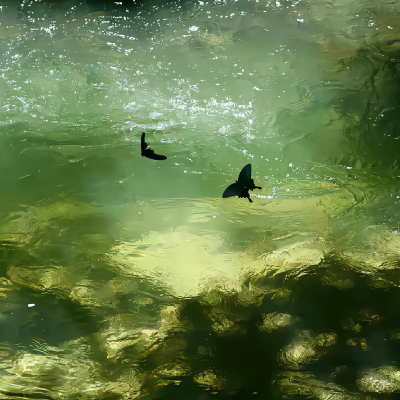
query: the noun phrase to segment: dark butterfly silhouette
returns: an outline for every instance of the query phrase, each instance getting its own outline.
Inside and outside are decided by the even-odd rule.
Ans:
[[[147,149],[148,145],[145,141],[145,133],[143,132],[141,136],[141,155],[148,158],[155,160],[165,160],[168,158],[165,156],[161,155],[154,153],[155,152],[151,149]]]
[[[254,181],[251,177],[251,164],[247,164],[242,170],[239,175],[239,177],[237,181],[229,186],[224,192],[222,197],[225,198],[234,196],[238,196],[240,198],[247,198],[251,203],[252,201],[249,194],[249,190],[262,189],[261,187],[255,186]]]

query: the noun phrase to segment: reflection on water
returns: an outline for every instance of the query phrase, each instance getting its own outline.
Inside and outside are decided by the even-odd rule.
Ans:
[[[399,296],[400,225],[398,177],[400,148],[399,3],[391,1],[255,1],[109,2],[68,0],[61,2],[21,0],[0,2],[0,365],[0,397],[6,399],[156,399],[261,398],[372,399],[400,392],[400,331]],[[251,193],[254,202],[236,198],[222,199],[225,188],[236,180],[243,166],[252,163],[252,179],[263,188]],[[156,153],[168,156],[163,163],[141,157],[141,132]]]

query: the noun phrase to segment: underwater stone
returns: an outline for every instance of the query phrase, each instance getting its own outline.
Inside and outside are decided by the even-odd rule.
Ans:
[[[147,376],[143,371],[136,367],[132,367],[128,370],[123,372],[119,377],[116,382],[110,382],[106,388],[108,393],[118,394],[123,399],[134,399],[142,396],[142,387],[145,380]]]
[[[83,306],[96,306],[96,302],[94,298],[95,293],[93,289],[89,287],[85,286],[77,286],[72,289],[69,297],[73,301]]]
[[[157,387],[165,386],[171,384],[181,384],[181,378],[187,376],[191,376],[192,372],[191,366],[187,357],[185,356],[188,346],[187,342],[175,336],[174,337],[166,339],[163,343],[152,355],[152,359],[155,364],[160,366],[155,368],[148,377],[150,380],[154,380]]]
[[[323,260],[328,249],[326,245],[323,242],[308,241],[304,242],[298,242],[281,248],[266,255],[264,259],[267,266],[276,274],[284,272],[288,272],[292,275],[298,275],[302,273],[304,269],[319,265]]]
[[[12,282],[29,287],[34,290],[43,292],[55,290],[64,291],[68,291],[74,284],[76,280],[76,276],[74,276],[74,271],[65,267],[55,266],[51,268],[37,267],[12,267],[8,268],[7,273]]]
[[[107,353],[107,357],[111,359],[119,358],[124,350],[128,348],[132,348],[132,350],[139,358],[143,358],[157,349],[162,345],[164,340],[172,333],[185,331],[191,327],[179,321],[179,307],[168,306],[161,309],[158,320],[154,321],[154,317],[147,321],[147,327],[145,327],[145,319],[142,319],[139,328],[139,322],[136,314],[120,314],[107,318],[108,327],[100,331],[96,336],[99,341],[101,348]]]
[[[278,354],[278,362],[284,367],[288,369],[298,370],[310,363],[317,361],[321,355],[325,353],[326,347],[330,347],[336,344],[337,338],[336,334],[332,333],[321,334],[315,337],[314,338],[310,331],[301,331],[292,341],[292,343],[284,347]]]
[[[77,283],[77,286],[73,287],[70,292],[69,297],[71,300],[83,306],[88,307],[115,307],[115,302],[114,293],[112,289],[109,285],[95,284],[97,283],[89,280],[82,280]]]
[[[305,344],[298,343],[296,344],[292,344],[287,346],[282,349],[278,357],[279,363],[285,367],[291,369],[300,369],[305,365],[309,363],[314,362],[319,358],[315,350],[312,346]]]
[[[361,378],[357,380],[357,385],[361,391],[365,392],[384,393],[391,393],[396,392],[400,390],[400,370],[394,366],[386,365],[375,369],[371,369],[361,372]]]
[[[314,375],[305,373],[295,372],[285,372],[287,373],[279,374],[277,382],[281,391],[287,396],[299,396],[321,400],[352,400],[359,399],[361,396],[349,392],[343,388],[333,383],[327,383],[316,379]]]
[[[212,390],[221,390],[225,388],[226,388],[226,379],[222,376],[216,374],[213,370],[209,369],[201,373],[194,377],[194,381],[199,384],[199,385],[208,387]]]
[[[366,230],[364,240],[357,245],[359,246],[352,246],[350,249],[343,252],[343,259],[348,265],[354,269],[362,269],[364,273],[368,273],[372,275],[383,270],[392,269],[397,267],[398,260],[400,256],[400,236],[392,231],[381,231],[376,232],[375,229],[379,231],[379,227],[373,227],[373,226]],[[396,281],[393,284],[400,285],[400,282]]]
[[[113,391],[109,382],[100,374],[100,365],[89,358],[90,348],[83,338],[65,343],[59,347],[48,346],[45,342],[34,341],[33,349],[43,354],[32,354],[26,351],[21,351],[15,356],[11,367],[7,368],[7,375],[0,376],[0,391],[5,392],[18,393],[21,397],[25,396],[29,397],[33,395],[37,397],[44,396],[48,398],[67,400],[80,396],[83,392],[87,398],[97,398]]]
[[[349,319],[344,321],[343,320],[342,325],[343,329],[357,333],[361,331],[362,330],[362,326],[358,323],[355,322],[351,319]]]
[[[284,288],[277,288],[274,292],[272,299],[275,303],[281,306],[291,300],[292,291],[290,289]]]
[[[248,286],[244,286],[239,292],[237,296],[237,303],[244,307],[249,307],[254,306],[258,307],[261,306],[263,299],[266,294],[275,292],[275,290],[267,286],[261,288],[254,285],[250,285]]]
[[[213,319],[212,329],[219,335],[228,335],[233,333],[239,330],[239,325],[235,322],[230,320],[227,316],[223,315],[219,315],[215,317]]]
[[[211,237],[191,234],[186,227],[179,227],[175,231],[166,233],[150,233],[145,240],[132,243],[125,242],[113,247],[108,256],[110,263],[118,275],[125,278],[138,278],[145,279],[160,289],[165,290],[171,295],[178,298],[193,298],[202,296],[204,301],[210,292],[217,291],[224,295],[238,293],[241,289],[241,284],[246,278],[247,274],[261,274],[265,267],[262,260],[253,260],[249,261],[249,257],[243,254],[223,252],[223,240],[217,236]],[[141,249],[146,245],[145,250]]]
[[[316,346],[325,347],[329,347],[335,345],[337,342],[337,335],[334,333],[324,333],[326,334],[321,334],[315,337],[313,344]]]
[[[310,267],[320,265],[329,249],[326,243],[322,240],[312,240],[295,243],[265,254],[263,258],[256,258],[244,252],[229,252],[224,249],[224,241],[218,236],[195,235],[189,232],[187,227],[182,226],[171,232],[163,233],[150,232],[144,241],[124,242],[113,247],[107,255],[110,265],[119,277],[125,279],[139,278],[144,279],[161,290],[166,290],[171,296],[181,298],[200,298],[201,303],[220,301],[220,296],[237,294],[238,303],[260,305],[264,296],[274,290],[267,287],[262,287],[247,289],[242,287],[246,281],[264,279],[266,275],[276,275],[280,273],[285,273],[296,276],[306,273]]]
[[[114,293],[118,295],[125,295],[134,292],[136,292],[138,287],[137,283],[133,281],[130,279],[121,278],[115,277],[117,278],[112,279],[108,282],[108,286],[110,286]],[[148,304],[150,304],[149,301]]]
[[[138,324],[137,318],[133,315],[119,315],[108,318],[108,328],[102,330],[98,333],[96,335],[102,349],[107,353],[107,357],[111,359],[119,358],[122,354],[123,350],[129,347],[138,347],[137,352],[142,353],[160,345],[160,344],[156,329],[141,329],[137,328]]]
[[[266,331],[270,333],[275,330],[286,327],[292,324],[299,319],[288,314],[276,313],[270,313],[272,314],[263,315],[263,320],[259,327],[260,331]]]
[[[191,369],[190,365],[186,362],[182,361],[178,361],[176,362],[172,362],[161,366],[153,370],[152,374],[154,377],[175,378],[185,376],[191,376]]]

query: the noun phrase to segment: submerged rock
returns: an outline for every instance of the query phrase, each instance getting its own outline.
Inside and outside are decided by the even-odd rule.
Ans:
[[[81,275],[76,268],[69,268],[57,266],[51,267],[13,267],[8,268],[7,273],[11,281],[41,292],[51,292],[53,291],[68,292],[79,279]]]
[[[108,253],[108,259],[118,275],[127,278],[139,277],[155,284],[173,296],[181,298],[207,297],[208,292],[218,291],[222,296],[238,294],[238,303],[259,305],[266,293],[271,292],[270,288],[259,286],[254,290],[245,290],[244,283],[248,280],[254,281],[267,275],[286,273],[298,276],[311,267],[319,265],[323,260],[328,248],[324,241],[311,240],[284,246],[261,257],[255,258],[245,253],[225,251],[222,238],[217,235],[196,235],[189,232],[184,226],[172,232],[166,233],[150,233],[145,240],[132,243],[125,242],[113,247],[112,251]]]
[[[346,331],[351,331],[355,333],[361,332],[362,328],[362,326],[357,322],[350,318],[346,319],[347,320],[342,321],[342,325],[343,329],[348,330]]]
[[[175,332],[184,331],[190,328],[187,324],[179,322],[179,308],[172,306],[168,306],[161,309],[158,320],[148,318],[148,320],[142,315],[140,322],[138,316],[133,314],[118,314],[107,319],[107,327],[101,330],[96,335],[102,349],[107,353],[107,357],[111,359],[116,359],[120,357],[125,350],[129,351],[136,357],[140,359],[145,357],[159,348],[170,333]]]
[[[343,255],[350,266],[357,267],[357,266],[362,267],[364,272],[369,273],[374,273],[379,271],[398,267],[397,263],[400,256],[400,236],[398,233],[389,231],[383,231],[378,227],[371,227],[366,231],[370,234],[365,233],[362,242],[358,244],[358,246],[345,251]],[[396,284],[400,284],[400,282],[395,282]]]
[[[95,284],[97,283],[86,279],[78,282],[76,286],[72,288],[69,294],[69,298],[74,302],[87,307],[96,307],[105,306],[114,307],[114,297],[115,293],[109,285]]]
[[[308,364],[315,362],[326,352],[326,348],[330,347],[336,344],[337,339],[337,335],[333,333],[320,334],[314,337],[310,331],[301,331],[292,341],[292,343],[284,347],[278,354],[278,362],[287,369],[299,370]]]
[[[277,382],[281,391],[287,396],[299,396],[321,400],[353,400],[361,398],[356,394],[351,393],[336,384],[324,382],[316,379],[315,375],[297,372],[287,372],[280,375]]]
[[[251,306],[259,307],[262,303],[264,297],[269,293],[275,293],[277,290],[271,287],[265,285],[261,286],[251,284],[249,285],[243,285],[240,291],[237,295],[237,302],[240,306],[245,307],[253,307]]]
[[[113,248],[108,256],[111,263],[119,275],[132,278],[141,277],[166,290],[174,297],[185,298],[192,298],[217,289],[225,294],[232,294],[239,291],[245,275],[249,268],[247,259],[238,254],[223,252],[223,240],[217,236],[201,236],[190,233],[183,227],[169,233],[150,233],[145,240],[132,243],[125,242]],[[252,272],[264,270],[264,266],[261,260],[251,260]]]
[[[272,314],[263,315],[263,320],[259,327],[260,331],[266,331],[270,333],[275,330],[283,328],[291,325],[299,319],[288,314],[276,313],[270,313]]]
[[[365,392],[384,393],[391,393],[396,392],[400,390],[400,371],[397,367],[386,365],[378,368],[366,370],[361,373],[361,377],[357,381],[357,385],[361,391]]]
[[[209,369],[199,374],[194,377],[194,381],[200,385],[208,388],[215,391],[216,390],[222,390],[226,388],[227,384],[226,380],[223,376],[218,374],[212,370],[210,369]]]
[[[175,361],[158,367],[151,373],[150,378],[163,379],[175,379],[174,383],[177,383],[176,379],[182,377],[191,375],[191,365],[184,361]]]
[[[218,310],[212,311],[209,315],[210,319],[213,321],[212,325],[212,329],[219,335],[228,335],[233,333],[239,330],[240,328],[237,321],[232,321],[226,314],[222,312],[218,312]]]
[[[163,365],[155,369],[152,374],[155,376],[173,378],[185,376],[190,376],[191,374],[191,368],[189,364],[187,362],[183,361],[178,361],[176,362],[172,362],[165,365]]]
[[[355,338],[351,338],[346,341],[346,344],[350,346],[357,347],[359,346],[360,349],[364,351],[368,350],[367,338],[361,338],[357,337]]]
[[[52,293],[59,297],[68,298],[72,301],[86,307],[114,307],[117,302],[115,296],[119,294],[118,289],[114,290],[113,282],[110,284],[99,283],[88,279],[82,279],[86,272],[83,268],[55,266],[51,267],[17,267],[11,266],[7,271],[9,277],[12,282],[22,285],[43,293]]]
[[[307,241],[303,242],[298,242],[281,248],[266,255],[265,258],[266,265],[276,274],[284,272],[288,273],[291,275],[299,275],[306,269],[320,264],[324,259],[325,255],[328,250],[327,243],[315,241]]]
[[[100,364],[90,359],[90,346],[83,340],[69,341],[60,347],[49,346],[44,342],[34,342],[34,349],[42,354],[33,354],[26,351],[19,352],[14,358],[11,366],[6,369],[7,374],[0,377],[0,392],[5,393],[12,393],[22,396],[43,396],[50,398],[67,400],[79,397],[84,393],[87,398],[98,398],[106,395],[119,394],[126,398],[135,398],[139,395],[143,380],[140,370],[132,368],[130,379],[122,375],[114,381],[109,380],[101,374]]]

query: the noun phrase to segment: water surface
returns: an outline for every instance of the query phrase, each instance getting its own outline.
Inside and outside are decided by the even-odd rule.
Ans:
[[[396,1],[249,1],[123,2],[36,1],[0,2],[0,392],[4,399],[113,399],[304,398],[372,398],[397,396],[400,387],[399,342],[399,297],[400,217],[399,210],[399,31],[400,3]],[[223,192],[248,162],[252,164],[254,182],[263,189],[252,192],[253,203],[238,198],[222,199]],[[169,157],[161,163],[139,156],[142,131],[155,152]]]

